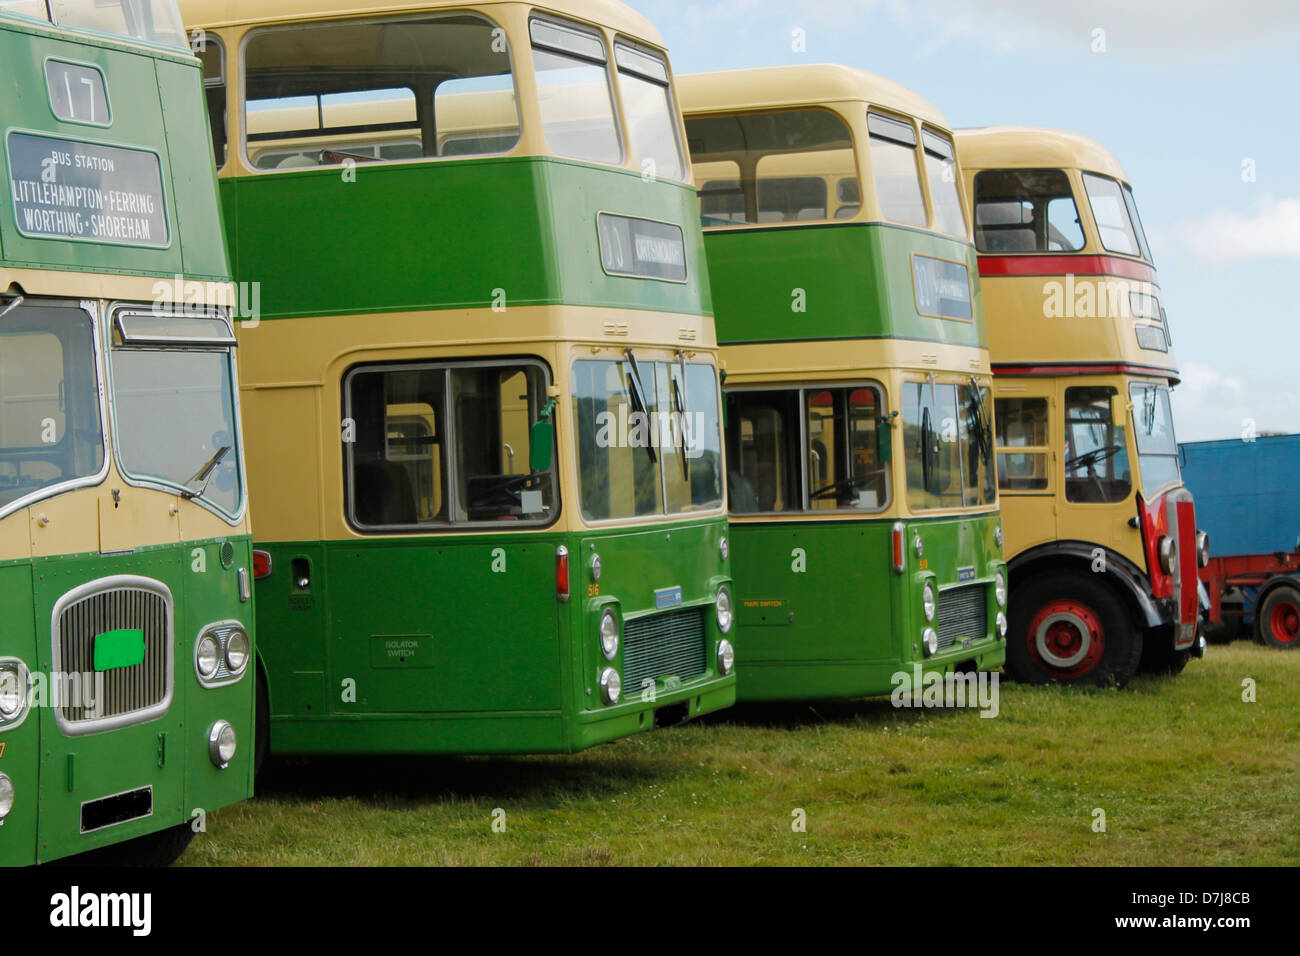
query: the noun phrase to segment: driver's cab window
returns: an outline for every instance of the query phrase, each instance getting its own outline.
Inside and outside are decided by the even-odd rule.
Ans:
[[[883,508],[887,502],[887,469],[880,457],[878,445],[881,411],[878,393],[871,387],[812,390],[805,392],[809,508],[813,511],[848,509],[874,511]]]
[[[1122,421],[1115,421],[1112,412],[1112,398],[1117,395],[1117,389],[1107,386],[1068,387],[1065,394],[1065,488],[1067,501],[1081,503],[1110,503],[1123,501],[1129,496],[1132,487],[1125,427]]]

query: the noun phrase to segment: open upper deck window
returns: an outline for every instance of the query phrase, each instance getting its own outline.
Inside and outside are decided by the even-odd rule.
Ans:
[[[1084,236],[1069,180],[1064,171],[1053,169],[1003,169],[981,171],[974,178],[975,238],[978,251],[998,254],[1044,252],[1076,252],[1084,247]]]
[[[952,141],[947,136],[923,129],[922,136],[925,169],[932,202],[935,208],[935,226],[941,231],[953,236],[964,237],[966,230],[965,220],[957,182],[957,169]]]
[[[62,25],[84,28],[114,35],[158,43],[189,50],[189,44],[176,0],[51,0],[50,9],[55,23]]]
[[[530,23],[532,50],[544,136],[551,150],[561,156],[601,163],[620,164],[623,156],[614,109],[608,67],[608,55],[604,42],[598,34],[572,26],[548,20],[533,19]]]
[[[678,126],[670,86],[667,65],[658,55],[616,42],[615,55],[624,106],[629,140],[636,161],[645,174],[679,180],[685,178],[685,169],[678,137]]]
[[[491,154],[509,151],[519,140],[520,124],[509,49],[504,33],[491,22],[474,14],[390,19],[356,19],[269,28],[251,33],[245,45],[246,147],[249,164],[258,169],[286,169],[410,159]]]
[[[855,216],[859,194],[852,136],[846,123],[836,114],[823,108],[691,117],[687,121],[687,135],[698,184],[704,226],[815,221]]]
[[[895,222],[923,227],[927,225],[927,216],[921,189],[916,156],[917,136],[914,126],[906,121],[875,112],[868,112],[867,122],[870,139],[871,162],[879,206],[885,219]]]

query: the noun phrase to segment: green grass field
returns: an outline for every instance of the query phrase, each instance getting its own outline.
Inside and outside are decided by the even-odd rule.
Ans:
[[[895,710],[888,699],[807,706],[747,708],[600,747],[573,757],[323,759],[279,761],[258,799],[213,814],[181,861],[182,865],[924,864],[1295,865],[1300,859],[1300,655],[1239,643],[1217,647],[1176,678],[1140,678],[1124,690],[1085,692],[1002,683],[999,717],[983,720],[975,710]],[[1255,703],[1242,702],[1244,678],[1255,680]],[[1095,809],[1105,810],[1105,832],[1094,832]],[[494,830],[494,810],[504,810],[504,833]],[[806,831],[794,830],[797,808],[806,814]]]

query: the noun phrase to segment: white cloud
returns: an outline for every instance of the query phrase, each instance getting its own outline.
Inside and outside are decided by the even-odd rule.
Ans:
[[[1198,220],[1182,223],[1174,235],[1162,237],[1189,248],[1199,258],[1209,261],[1300,257],[1300,198],[1275,199],[1271,196],[1265,196],[1257,202],[1249,214],[1219,209]]]
[[[1251,427],[1257,432],[1271,431],[1300,432],[1300,398],[1290,377],[1280,377],[1275,381],[1270,381],[1253,372],[1234,369],[1224,370],[1196,361],[1185,361],[1181,363],[1181,382],[1172,392],[1175,427],[1180,441],[1199,441],[1242,437]]]

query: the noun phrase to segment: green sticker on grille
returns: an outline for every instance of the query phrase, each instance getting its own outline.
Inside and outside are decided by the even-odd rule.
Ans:
[[[145,643],[143,631],[138,629],[117,629],[100,634],[94,639],[93,648],[94,667],[96,671],[104,671],[139,665],[145,661]]]

